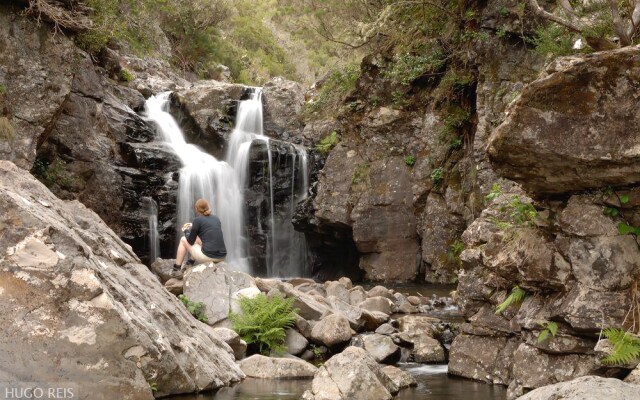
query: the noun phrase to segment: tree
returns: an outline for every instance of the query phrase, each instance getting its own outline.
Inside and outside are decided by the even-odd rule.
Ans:
[[[632,45],[638,34],[640,22],[640,0],[598,0],[591,2],[582,1],[574,6],[569,0],[556,0],[560,8],[558,13],[551,13],[540,6],[537,0],[528,0],[529,6],[536,15],[560,25],[583,36],[588,44],[595,50],[605,50]],[[611,33],[615,34],[618,38],[618,44],[605,36]]]

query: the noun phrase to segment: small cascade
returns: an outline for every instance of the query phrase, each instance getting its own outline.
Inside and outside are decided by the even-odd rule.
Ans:
[[[157,204],[152,198],[148,197],[143,197],[142,200],[148,213],[149,229],[149,264],[153,263],[160,255],[160,248],[158,226],[158,213]]]

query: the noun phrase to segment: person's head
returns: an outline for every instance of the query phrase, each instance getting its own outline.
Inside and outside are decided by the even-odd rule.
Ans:
[[[208,203],[205,199],[198,199],[195,204],[195,209],[197,214],[201,215],[208,216],[211,214],[211,210]]]

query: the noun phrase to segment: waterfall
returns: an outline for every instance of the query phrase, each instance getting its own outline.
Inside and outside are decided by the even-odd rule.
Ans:
[[[157,204],[152,198],[148,197],[143,197],[142,200],[146,207],[148,215],[149,227],[149,264],[153,263],[160,255],[160,249],[158,227],[158,215]]]
[[[155,96],[151,96],[146,102],[145,106],[147,118],[156,122],[160,134],[163,140],[171,147],[182,163],[182,167],[179,172],[179,182],[177,228],[194,219],[194,203],[199,198],[203,198],[209,201],[213,213],[220,218],[227,250],[227,261],[237,269],[248,272],[248,265],[245,253],[245,245],[243,213],[243,201],[238,174],[227,162],[221,161],[202,151],[197,147],[186,142],[182,132],[174,118],[168,113],[169,91]]]
[[[238,269],[249,272],[248,251],[249,242],[245,236],[244,195],[248,182],[249,158],[252,145],[265,145],[268,162],[268,197],[269,205],[266,264],[267,275],[280,277],[309,276],[307,247],[304,235],[294,230],[291,219],[297,203],[306,197],[308,189],[307,154],[303,148],[291,145],[292,168],[290,201],[285,209],[275,206],[274,187],[275,168],[270,139],[263,134],[262,89],[252,88],[249,98],[239,102],[235,126],[231,135],[225,161],[220,161],[191,144],[187,143],[176,121],[168,112],[169,92],[150,97],[146,103],[146,115],[148,119],[156,122],[161,137],[176,153],[182,164],[179,174],[178,212],[177,223],[178,228],[194,218],[193,207],[196,199],[203,198],[209,201],[215,214],[221,219],[228,254],[227,261]],[[257,221],[248,221],[257,225],[263,231],[259,216]]]

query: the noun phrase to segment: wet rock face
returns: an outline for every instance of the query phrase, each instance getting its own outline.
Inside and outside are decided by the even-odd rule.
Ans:
[[[3,231],[0,246],[5,257],[0,261],[0,293],[9,306],[0,311],[4,337],[0,344],[4,365],[12,367],[0,372],[5,379],[13,381],[76,382],[80,393],[93,393],[96,399],[122,398],[143,399],[217,388],[245,377],[234,362],[232,351],[209,327],[196,321],[176,298],[165,290],[153,274],[139,260],[133,252],[98,216],[77,201],[61,201],[26,171],[7,161],[0,161],[0,225],[13,227]]]
[[[544,400],[552,398],[560,398],[568,400],[594,400],[601,399],[620,400],[631,399],[637,397],[639,388],[638,385],[629,384],[616,379],[593,376],[586,376],[569,381],[548,386],[534,390],[519,398],[522,400]]]
[[[640,156],[640,121],[636,117],[640,112],[640,106],[636,99],[640,84],[636,78],[640,70],[640,50],[636,46],[618,50],[598,53],[584,57],[558,60],[548,68],[549,75],[528,85],[510,110],[509,117],[492,135],[489,141],[488,153],[494,167],[499,174],[519,182],[533,193],[546,194],[567,192],[607,186],[622,186],[640,183],[640,169],[637,161]]]

